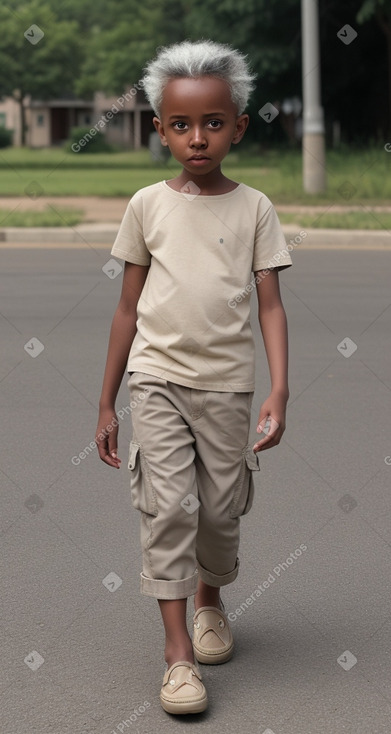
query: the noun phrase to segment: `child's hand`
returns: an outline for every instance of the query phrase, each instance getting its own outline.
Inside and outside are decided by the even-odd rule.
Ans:
[[[265,435],[252,447],[255,453],[272,447],[278,445],[285,430],[285,420],[287,399],[285,396],[275,395],[272,393],[261,407],[258,421],[257,432]]]
[[[121,459],[118,458],[117,454],[118,420],[114,409],[107,409],[99,411],[99,416],[95,439],[97,446],[100,459],[109,465],[116,468],[120,468]]]

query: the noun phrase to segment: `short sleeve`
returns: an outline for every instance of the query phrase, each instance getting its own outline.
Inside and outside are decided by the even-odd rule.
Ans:
[[[143,234],[142,217],[142,197],[136,194],[129,202],[112,248],[111,254],[132,263],[139,265],[150,266],[151,256],[146,246]]]
[[[254,246],[254,251],[252,269],[254,272],[262,269],[275,269],[282,270],[292,265],[292,261],[288,250],[286,241],[276,212],[270,201],[264,196],[264,201],[259,203],[258,214],[259,218],[257,222]],[[267,207],[265,212],[265,203]]]

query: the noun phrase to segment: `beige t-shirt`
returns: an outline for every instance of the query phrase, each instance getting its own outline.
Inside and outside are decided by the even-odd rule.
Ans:
[[[140,371],[188,387],[221,392],[249,392],[255,390],[255,347],[250,322],[250,295],[256,288],[256,276],[251,271],[289,267],[292,263],[276,212],[269,199],[259,191],[241,183],[231,192],[220,195],[196,195],[194,184],[190,183],[185,193],[175,191],[164,181],[139,189],[129,203],[110,254],[130,262],[150,267],[137,307],[137,332],[130,350],[127,368],[129,372]]]

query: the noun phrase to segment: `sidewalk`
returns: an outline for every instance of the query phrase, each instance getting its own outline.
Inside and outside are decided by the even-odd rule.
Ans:
[[[10,228],[0,229],[0,249],[9,247],[59,248],[84,248],[92,245],[103,249],[110,248],[113,243],[119,227],[119,222],[93,223],[80,224],[74,227]],[[292,244],[294,250],[297,246],[300,250],[316,249],[391,250],[391,232],[383,230],[375,230],[307,229],[288,224],[282,226],[287,242]],[[302,231],[307,232],[305,237],[299,236]]]
[[[31,210],[42,211],[49,207],[55,209],[78,209],[83,211],[83,222],[73,227],[38,227],[34,228],[16,227],[2,227],[0,222],[0,249],[11,246],[15,248],[44,248],[51,247],[76,249],[93,246],[99,249],[110,248],[114,241],[129,200],[127,197],[71,196],[41,196],[34,199],[27,197],[0,197],[0,208],[23,211]],[[307,229],[293,223],[281,225],[288,242],[292,241],[293,250],[298,246],[302,249],[332,249],[387,250],[391,249],[391,233],[386,230]],[[276,205],[277,213],[289,212],[313,214],[322,213],[327,208],[332,208],[335,213],[339,213],[362,210],[361,206],[332,204],[328,207],[322,206],[282,205]],[[391,206],[375,206],[370,209],[377,212],[391,212]],[[306,237],[299,236],[302,231],[306,232]]]
[[[83,210],[84,223],[120,223],[130,197],[73,196],[40,196],[34,199],[27,196],[23,197],[12,196],[8,197],[0,196],[0,209],[16,209],[23,211],[34,209],[36,211],[44,211],[48,206],[64,209],[68,207]],[[344,213],[358,211],[362,211],[363,207],[359,205],[339,204],[330,202],[326,205],[276,204],[277,213],[294,213],[321,214],[327,209],[337,213]],[[370,210],[377,213],[391,213],[391,205],[389,206],[370,206]]]

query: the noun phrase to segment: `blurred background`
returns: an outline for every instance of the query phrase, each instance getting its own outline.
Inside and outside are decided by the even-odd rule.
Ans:
[[[0,196],[53,196],[130,196],[140,187],[162,178],[162,168],[176,172],[176,163],[160,144],[152,124],[153,113],[139,84],[145,63],[156,54],[157,48],[174,42],[206,38],[230,44],[244,52],[257,76],[256,86],[249,103],[250,124],[244,140],[227,158],[227,175],[261,189],[267,176],[267,192],[279,204],[336,201],[352,205],[363,200],[369,205],[386,204],[391,193],[390,175],[391,103],[391,0],[319,0],[317,25],[312,32],[319,37],[320,100],[324,113],[324,141],[327,153],[327,179],[311,192],[305,189],[302,176],[303,108],[302,20],[306,0],[195,0],[114,0],[109,3],[99,0],[15,0],[3,3],[0,9],[0,161]],[[2,201],[7,226],[65,224],[54,213],[17,214]],[[73,225],[87,218],[68,206],[66,224]],[[342,220],[343,226],[368,227],[366,217]],[[96,176],[96,169],[106,170],[104,180]],[[274,114],[262,115],[263,109],[271,109]]]
[[[66,141],[75,122],[90,126],[96,110],[102,111],[102,103],[92,104],[98,93],[120,96],[140,80],[145,62],[155,55],[157,47],[182,40],[206,38],[231,44],[247,54],[258,79],[248,110],[253,118],[245,140],[267,145],[296,145],[300,134],[301,68],[300,0],[186,0],[114,0],[108,3],[103,0],[15,1],[3,3],[0,12],[1,33],[0,46],[0,94],[3,99],[0,116],[3,137],[7,130],[12,131],[12,142],[18,144],[25,141],[31,146],[56,145]],[[390,129],[391,3],[384,0],[319,0],[319,25],[321,44],[322,97],[325,113],[328,145],[342,144],[366,145],[385,139]],[[136,147],[147,144],[148,131],[152,130],[150,113],[141,116],[141,138],[137,140],[118,131],[122,124],[122,113],[108,124],[107,137],[125,147]],[[277,125],[261,125],[256,113],[264,101],[270,101],[281,111]],[[37,43],[28,43],[20,29],[37,25],[46,35]],[[336,32],[348,22],[358,35],[350,44],[342,43]],[[23,131],[12,105],[3,106],[8,97],[26,108]],[[144,113],[142,90],[136,95]]]

